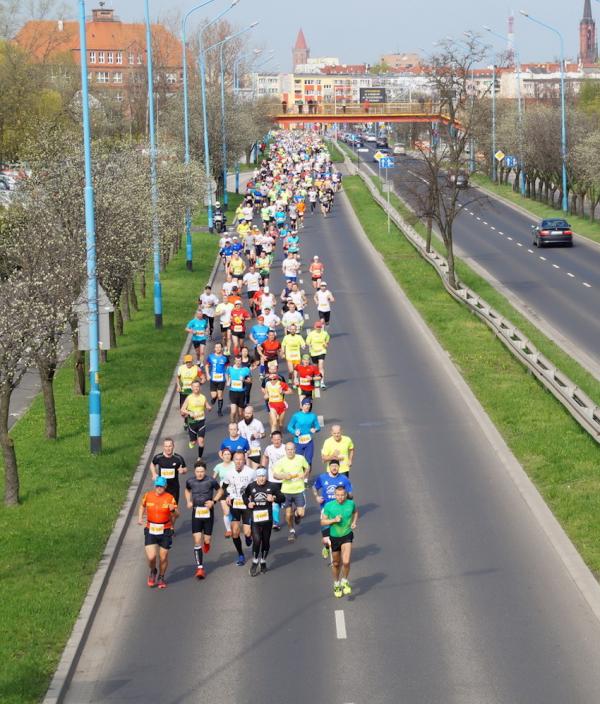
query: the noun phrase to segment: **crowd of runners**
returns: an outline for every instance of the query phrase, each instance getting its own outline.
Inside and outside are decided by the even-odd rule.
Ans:
[[[153,488],[142,497],[137,518],[144,527],[145,551],[149,566],[148,587],[165,588],[169,554],[179,516],[190,515],[196,578],[206,578],[204,559],[209,551],[217,513],[221,514],[226,538],[231,539],[238,567],[246,564],[245,548],[250,550],[250,576],[266,573],[272,531],[287,528],[288,542],[294,542],[307,508],[307,494],[311,491],[320,514],[322,554],[331,563],[334,597],[352,594],[349,578],[352,542],[358,518],[350,477],[355,445],[338,424],[326,431],[319,419],[318,405],[326,385],[326,357],[331,353],[329,327],[335,299],[326,280],[326,265],[317,255],[308,256],[301,237],[306,217],[329,216],[342,181],[323,142],[315,135],[282,133],[271,144],[269,156],[256,169],[231,226],[220,239],[220,255],[224,278],[217,294],[208,284],[199,297],[197,311],[185,328],[191,336],[193,354],[185,355],[177,376],[180,411],[190,450],[198,452],[190,473],[172,438],[164,438],[163,449],[151,461]],[[208,415],[214,411],[219,417],[228,412],[228,436],[211,444],[220,461],[210,468],[204,458]],[[275,289],[270,275],[275,263],[281,264],[282,290]],[[315,434],[328,435],[315,458]],[[268,419],[268,431],[256,414],[264,406]],[[180,477],[185,474],[184,499],[180,507]]]

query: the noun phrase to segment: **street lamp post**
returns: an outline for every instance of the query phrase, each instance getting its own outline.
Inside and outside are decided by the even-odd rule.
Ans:
[[[517,90],[517,103],[518,125],[519,165],[520,163],[520,189],[523,196],[525,195],[525,176],[523,158],[523,105],[521,92],[520,63],[520,55],[517,49],[515,50]],[[492,30],[492,29],[484,25],[484,29],[491,34],[504,42],[509,38]]]
[[[190,159],[189,130],[189,105],[188,90],[187,67],[187,49],[186,28],[188,19],[193,13],[211,3],[215,0],[207,0],[207,1],[192,8],[185,14],[182,20],[182,56],[183,78],[184,118],[184,164],[189,167]],[[191,210],[189,206],[186,209],[185,221],[186,225],[186,266],[188,270],[192,271],[192,248],[191,225]]]
[[[153,289],[154,303],[155,327],[160,330],[163,326],[162,305],[162,292],[160,278],[160,239],[158,215],[157,155],[156,150],[155,118],[154,114],[152,44],[149,5],[149,0],[144,0],[146,32],[147,68],[148,84],[148,101],[149,123],[150,149],[151,183],[152,217],[153,253],[154,285]]]
[[[100,454],[102,444],[101,399],[99,380],[99,338],[98,291],[96,269],[96,251],[95,228],[94,195],[92,176],[90,120],[89,109],[85,0],[79,0],[80,59],[81,77],[81,92],[85,181],[84,196],[86,239],[87,281],[87,297],[89,336],[89,377],[90,381],[89,404],[89,427],[90,449],[93,454]]]
[[[524,17],[554,33],[559,38],[560,48],[560,83],[561,105],[561,148],[562,170],[562,208],[564,212],[568,211],[567,172],[566,162],[567,152],[566,119],[565,92],[565,71],[564,48],[564,40],[561,32],[557,29],[532,16],[524,10],[519,11]]]
[[[221,98],[221,118],[222,140],[223,176],[223,189],[224,191],[223,202],[226,207],[228,203],[227,184],[227,146],[226,133],[225,110],[225,79],[224,56],[224,47],[228,42],[253,29],[258,24],[257,20],[247,27],[204,49],[204,53],[214,48],[219,48],[220,60]]]

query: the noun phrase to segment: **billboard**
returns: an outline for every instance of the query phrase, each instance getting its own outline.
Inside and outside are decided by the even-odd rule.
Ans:
[[[359,99],[360,103],[368,102],[371,104],[377,104],[386,103],[386,93],[385,88],[380,87],[376,88],[370,87],[372,88],[359,88]]]

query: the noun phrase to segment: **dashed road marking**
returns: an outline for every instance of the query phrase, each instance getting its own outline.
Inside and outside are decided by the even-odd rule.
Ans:
[[[589,283],[585,282],[583,282],[583,286],[588,287],[586,288],[591,288],[591,285]]]
[[[572,278],[575,278],[574,274],[570,273],[572,272],[567,272],[567,275]]]
[[[552,266],[557,269],[560,269],[560,266],[556,264],[553,264]]]
[[[477,220],[480,221],[481,221],[481,217],[477,216]]]
[[[544,261],[547,261],[547,258],[543,256],[540,255],[539,258]]]
[[[309,318],[309,314],[305,313],[304,316],[305,320],[308,320]]]
[[[495,231],[497,229],[493,226],[490,226],[491,230]]]
[[[502,231],[498,231],[499,236],[500,235],[504,235],[504,232]]]
[[[528,251],[527,249],[528,253],[534,253],[532,249],[528,249]]]
[[[488,226],[486,225],[488,225],[487,221],[482,221],[484,225]]]
[[[523,247],[522,243],[517,242],[516,244],[518,245],[516,246]]]
[[[323,415],[318,415],[317,418],[319,423],[321,427],[324,427],[325,424],[324,417]]]
[[[300,284],[303,284],[304,282],[304,281],[301,277],[299,280]]]
[[[511,241],[513,240],[513,238],[509,236],[506,238]]]
[[[336,610],[335,614],[336,634],[338,639],[347,639],[347,634],[345,621],[344,610]]]

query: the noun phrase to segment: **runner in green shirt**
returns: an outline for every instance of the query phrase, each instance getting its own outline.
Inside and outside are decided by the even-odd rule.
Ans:
[[[335,500],[327,502],[322,510],[321,521],[321,526],[330,526],[330,535],[332,558],[332,569],[334,581],[333,589],[335,597],[339,598],[343,595],[350,595],[352,591],[348,579],[350,565],[353,534],[357,524],[358,512],[355,502],[347,497],[347,491],[342,485],[335,489]]]

